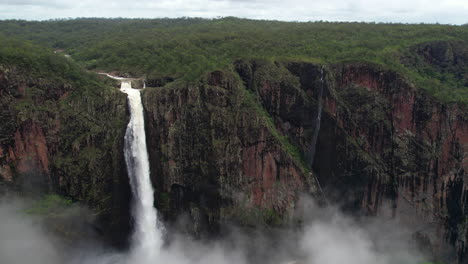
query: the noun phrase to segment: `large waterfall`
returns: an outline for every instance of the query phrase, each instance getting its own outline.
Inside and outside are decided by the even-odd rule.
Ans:
[[[143,108],[140,91],[131,87],[131,80],[121,79],[121,91],[127,94],[129,103],[130,113],[130,120],[126,129],[124,150],[128,173],[132,190],[133,198],[133,205],[134,231],[132,239],[131,258],[130,263],[149,263],[156,259],[160,254],[162,243],[163,228],[158,223],[157,216],[157,212],[154,206],[154,191],[151,182],[144,124]]]

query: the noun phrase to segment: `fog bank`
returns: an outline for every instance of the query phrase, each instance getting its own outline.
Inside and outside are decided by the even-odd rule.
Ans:
[[[174,234],[157,256],[150,260],[141,259],[126,252],[118,252],[99,243],[64,247],[61,238],[44,228],[44,221],[40,217],[26,213],[27,203],[8,198],[0,202],[0,256],[2,264],[121,264],[143,264],[156,263],[189,264],[215,263],[220,264],[282,263],[333,264],[368,264],[419,263],[425,260],[410,240],[411,233],[388,220],[372,219],[358,221],[342,213],[334,207],[321,208],[310,199],[304,199],[297,208],[297,216],[303,222],[302,226],[292,229],[269,229],[265,231],[247,232],[242,228],[230,227],[230,234],[221,239],[206,242],[192,239],[186,235]]]

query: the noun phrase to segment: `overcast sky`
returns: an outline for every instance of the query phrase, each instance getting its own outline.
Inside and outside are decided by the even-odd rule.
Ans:
[[[212,18],[228,16],[257,19],[269,19],[291,21],[314,21],[318,20],[337,21],[361,21],[419,23],[468,24],[468,0],[110,0],[106,1],[98,0],[0,0],[0,19],[18,19],[39,20],[55,18],[94,17],[127,17],[134,18],[141,17],[148,18],[171,17],[201,17]]]

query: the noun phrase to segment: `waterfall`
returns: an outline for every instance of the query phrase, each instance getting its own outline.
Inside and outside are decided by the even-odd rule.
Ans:
[[[318,104],[317,115],[315,121],[315,127],[312,139],[309,158],[309,162],[310,166],[312,166],[314,162],[315,153],[316,149],[316,144],[317,142],[320,129],[321,122],[321,118],[323,105],[322,101],[324,85],[324,70],[322,66],[321,71],[320,83],[320,88],[317,100],[318,100]]]
[[[309,162],[311,169],[313,169],[314,159],[315,158],[316,146],[317,141],[320,130],[321,122],[321,118],[323,106],[323,100],[324,78],[324,69],[322,66],[321,70],[320,83],[320,88],[317,100],[318,100],[318,104],[317,115],[315,121],[315,126],[314,133],[312,139],[310,151]],[[322,188],[317,176],[318,176],[317,172],[311,172],[311,174],[314,178],[319,190],[321,193],[323,197],[323,201],[328,204],[328,200]]]
[[[163,228],[158,222],[157,217],[157,212],[154,206],[154,191],[151,182],[144,124],[143,108],[140,91],[131,87],[131,80],[119,79],[121,82],[121,91],[127,93],[130,111],[130,120],[127,127],[125,136],[124,149],[125,158],[133,196],[133,217],[135,222],[134,231],[132,238],[130,263],[136,263],[140,264],[153,262],[160,254],[162,244]]]

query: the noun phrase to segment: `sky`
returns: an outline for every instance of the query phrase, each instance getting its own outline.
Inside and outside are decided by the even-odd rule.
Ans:
[[[0,19],[13,19],[42,20],[60,18],[93,17],[126,17],[130,18],[193,17],[213,18],[231,16],[245,18],[290,21],[354,21],[377,22],[426,23],[457,24],[468,24],[468,0],[462,0],[109,0],[105,1],[99,0],[0,0]]]

